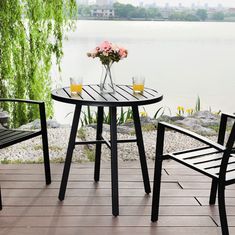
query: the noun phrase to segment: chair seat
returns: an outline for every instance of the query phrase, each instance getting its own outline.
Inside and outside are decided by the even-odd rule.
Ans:
[[[0,149],[7,147],[12,145],[23,141],[37,136],[41,134],[41,131],[26,131],[22,130],[4,129],[0,129]]]
[[[202,173],[212,178],[218,178],[221,164],[221,161],[223,156],[223,152],[219,151],[214,148],[210,147],[206,147],[204,148],[200,148],[186,151],[182,152],[178,152],[169,154],[166,155],[173,159]],[[235,155],[231,154],[227,168],[226,181],[228,181],[232,179],[234,179],[235,171]]]

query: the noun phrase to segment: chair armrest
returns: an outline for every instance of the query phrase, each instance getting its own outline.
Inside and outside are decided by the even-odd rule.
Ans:
[[[222,113],[222,116],[226,116],[224,117],[229,118],[235,119],[235,115],[234,114]]]
[[[158,128],[163,128],[163,131],[166,128],[173,130],[182,134],[186,135],[195,139],[203,143],[215,148],[216,149],[221,151],[225,151],[226,148],[224,146],[214,142],[209,139],[205,137],[188,130],[185,129],[178,126],[174,125],[164,122],[160,122],[158,125]]]
[[[41,124],[41,131],[45,133],[47,136],[47,125],[46,120],[45,103],[42,101],[28,100],[20,99],[4,98],[0,98],[0,102],[17,102],[22,103],[35,104],[39,105],[40,120]]]
[[[0,102],[17,102],[26,103],[37,104],[41,105],[39,104],[45,103],[43,101],[39,101],[31,100],[18,99],[4,98],[0,98]]]

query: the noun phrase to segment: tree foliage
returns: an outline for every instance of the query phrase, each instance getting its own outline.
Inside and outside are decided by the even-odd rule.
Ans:
[[[158,10],[157,8],[150,8],[136,7],[130,4],[122,4],[117,2],[113,4],[113,7],[115,12],[115,16],[121,18],[146,18],[144,19],[152,18],[152,19],[161,17],[161,15]]]
[[[49,116],[53,113],[50,95],[51,85],[50,71],[52,63],[52,56],[56,57],[57,64],[59,69],[60,62],[63,54],[62,48],[62,44],[64,32],[73,26],[71,19],[76,16],[76,0],[1,0],[0,3],[0,97],[10,97],[26,99],[44,100],[46,103],[47,113]],[[3,103],[3,108],[13,114],[12,119],[15,127],[33,119],[38,118],[38,107],[7,103]]]
[[[223,12],[216,12],[212,15],[212,19],[218,21],[223,21],[225,17],[225,16]]]
[[[203,9],[198,9],[196,13],[196,15],[201,21],[205,21],[208,17],[207,10]]]

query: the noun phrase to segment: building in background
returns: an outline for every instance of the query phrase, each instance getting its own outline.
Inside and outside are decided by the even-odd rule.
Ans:
[[[95,7],[91,10],[91,16],[93,17],[105,19],[111,19],[115,17],[115,13],[113,7],[109,5],[100,5],[99,7],[99,5]]]
[[[96,5],[101,6],[112,6],[114,2],[117,2],[114,0],[96,0]]]

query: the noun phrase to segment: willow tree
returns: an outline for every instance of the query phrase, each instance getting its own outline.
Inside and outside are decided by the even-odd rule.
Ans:
[[[55,56],[59,70],[61,59],[63,54],[62,45],[65,32],[73,27],[73,21],[76,15],[76,0],[0,0],[0,97],[10,97],[28,99],[42,100],[46,102],[47,115],[51,116],[53,112],[51,98],[50,99],[51,83],[50,72],[52,64],[52,58]],[[12,123],[17,126],[38,117],[38,107],[7,103],[1,103],[3,108],[13,114],[12,117]]]

